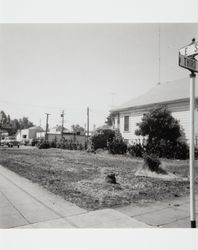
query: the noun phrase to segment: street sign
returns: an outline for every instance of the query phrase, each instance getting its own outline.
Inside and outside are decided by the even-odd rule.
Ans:
[[[194,59],[184,56],[180,54],[179,55],[179,66],[187,69],[191,71],[196,72],[198,73],[198,61]]]
[[[198,55],[198,42],[194,42],[196,43],[193,43],[184,47],[179,50],[180,54],[184,56],[194,56]]]
[[[195,72],[197,72],[198,74],[198,61],[194,59],[194,56],[198,55],[198,42],[195,42],[195,38],[192,38],[192,43],[184,47],[179,50],[179,66],[180,66],[187,69],[191,71],[190,76],[190,132],[189,149],[190,181],[190,214],[191,228],[196,228],[196,216],[195,195],[195,185],[194,160],[194,145],[194,125],[195,97],[195,80],[196,76]]]

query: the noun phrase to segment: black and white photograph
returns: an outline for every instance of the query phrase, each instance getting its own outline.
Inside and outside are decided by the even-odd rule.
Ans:
[[[20,22],[0,22],[0,212],[0,229],[23,233],[27,231],[36,232],[40,229],[62,229],[62,233],[77,229],[112,229],[142,229],[148,230],[188,229],[197,227],[198,205],[198,83],[197,79],[198,67],[198,22],[82,22],[50,22],[46,23]]]
[[[156,227],[183,228],[190,227],[190,222],[195,221],[195,212],[190,219],[189,195],[190,191],[189,150],[191,143],[190,94],[190,81],[196,81],[198,45],[194,37],[198,34],[198,24],[1,24],[0,28],[1,32],[1,58],[0,77],[3,88],[0,102],[1,106],[0,120],[1,131],[0,166],[1,214],[0,228],[7,228],[104,228],[139,228]],[[196,85],[194,92],[194,170],[194,198],[196,204],[198,142],[198,90]]]

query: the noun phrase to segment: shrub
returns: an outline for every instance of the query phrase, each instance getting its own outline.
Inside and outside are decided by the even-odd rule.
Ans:
[[[101,148],[103,149],[107,148],[107,143],[112,141],[115,136],[115,131],[110,129],[102,129],[104,130],[97,131],[91,138],[91,143],[94,150],[98,150],[96,149]]]
[[[59,143],[56,143],[56,147],[58,148],[70,150],[83,150],[85,148],[82,144],[78,143],[74,143],[71,141],[63,140]]]
[[[196,146],[195,151],[195,158],[198,159],[198,148]]]
[[[79,143],[77,143],[77,150],[83,150],[83,145]]]
[[[32,139],[30,142],[31,147],[32,146],[36,146],[39,141],[35,139]]]
[[[50,141],[49,146],[51,148],[56,148],[57,146],[56,140],[55,140],[51,142]]]
[[[152,171],[157,172],[159,172],[159,167],[161,163],[161,162],[157,156],[158,155],[153,154],[147,155],[149,154],[144,154],[143,157],[145,165],[149,167],[148,168]]]
[[[188,159],[189,157],[189,149],[188,145],[184,142],[177,142],[177,143],[174,149],[174,158],[177,159]],[[196,151],[195,149],[195,153],[196,155]]]
[[[177,141],[176,143],[170,141],[166,142],[165,143],[162,139],[159,143],[156,143],[152,142],[147,144],[146,147],[146,153],[151,154],[155,154],[159,156],[159,157],[171,159],[187,159],[189,156],[189,149],[188,145],[184,142]]]
[[[37,146],[39,149],[46,149],[50,148],[50,145],[48,141],[42,141],[38,143]]]
[[[135,131],[136,135],[138,135],[147,136],[148,140],[149,143],[153,141],[154,139],[155,143],[159,143],[162,140],[166,141],[171,141],[175,143],[176,143],[177,139],[181,136],[182,132],[180,128],[179,121],[174,118],[171,113],[166,107],[167,106],[156,106],[154,109],[147,113],[143,115],[142,120],[141,122],[137,124],[139,128]]]
[[[145,149],[144,145],[143,145],[139,143],[137,144],[131,145],[128,147],[128,151],[131,156],[136,157],[142,157],[145,150]]]
[[[109,153],[114,154],[126,154],[127,150],[127,145],[122,139],[114,138],[112,141],[108,142],[108,147]]]

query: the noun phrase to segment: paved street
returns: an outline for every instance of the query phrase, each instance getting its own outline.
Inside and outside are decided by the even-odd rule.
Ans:
[[[33,183],[26,179],[1,166],[0,167],[0,228],[136,228],[159,227],[176,227],[188,228],[190,224],[189,221],[189,198],[177,198],[171,203],[160,202],[142,207],[132,204],[128,206],[114,209],[103,209],[95,211],[88,211],[68,202],[44,189],[37,184]],[[198,196],[195,204],[198,206]]]

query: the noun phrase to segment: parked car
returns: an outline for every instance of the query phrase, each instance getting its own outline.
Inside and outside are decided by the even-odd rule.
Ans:
[[[3,139],[1,143],[3,146],[14,147],[12,146],[17,146],[19,149],[20,143],[15,139],[17,138],[13,137],[9,136],[10,137],[6,137],[4,140]]]

